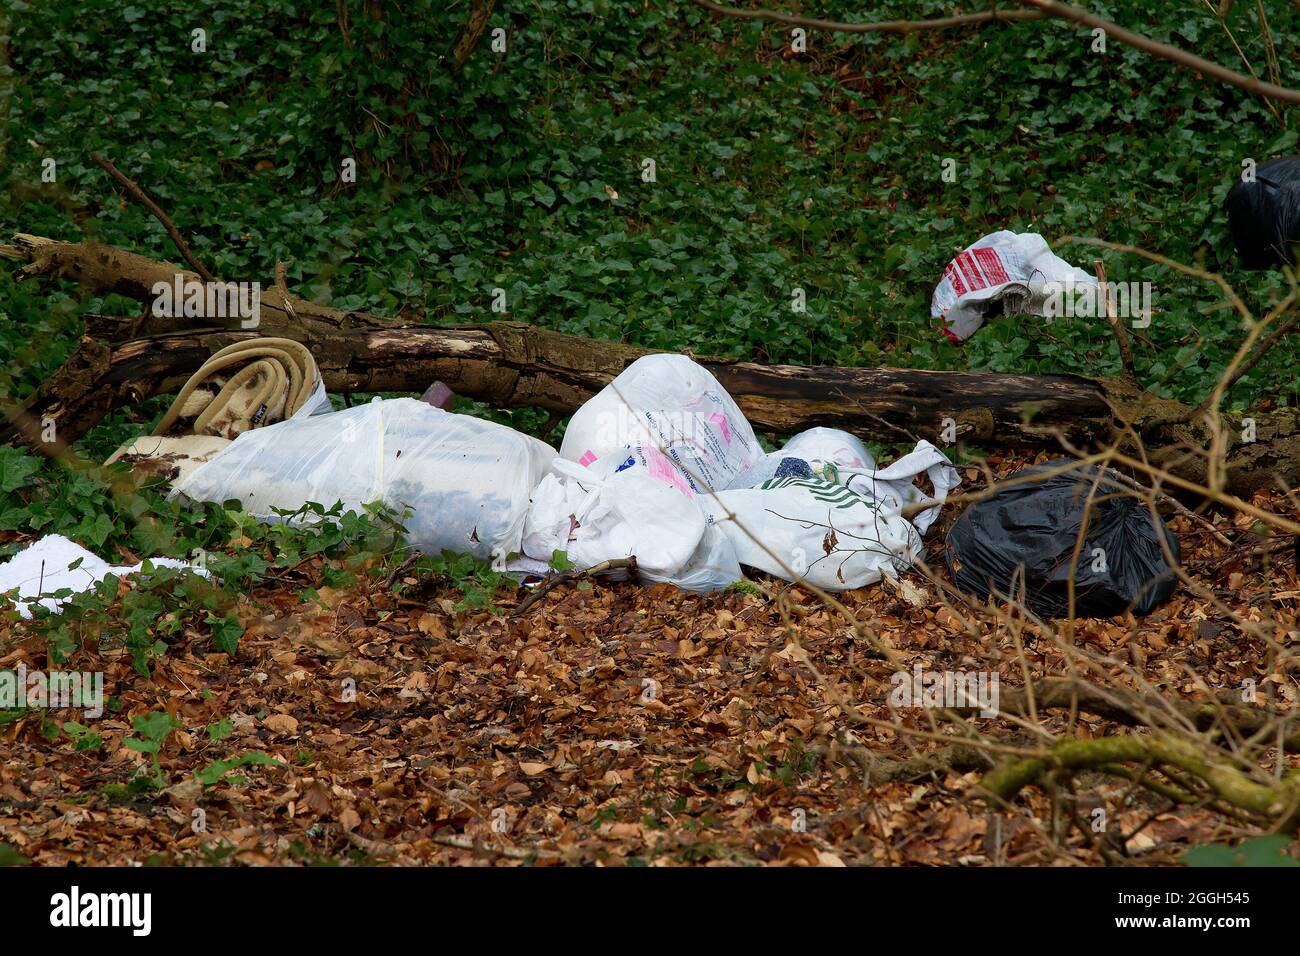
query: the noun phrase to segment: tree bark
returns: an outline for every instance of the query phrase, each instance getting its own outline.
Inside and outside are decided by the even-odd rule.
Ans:
[[[263,290],[258,328],[240,330],[240,319],[211,316],[128,319],[92,315],[86,317],[87,335],[75,353],[0,430],[0,441],[24,440],[40,451],[42,425],[54,422],[61,441],[75,441],[111,410],[176,390],[209,354],[239,339],[259,335],[291,337],[311,348],[329,389],[334,392],[421,391],[438,379],[458,393],[499,407],[540,407],[558,414],[571,413],[647,350],[624,344],[587,339],[513,322],[450,328],[403,324],[363,313],[335,309],[301,299],[281,284]],[[1060,447],[1062,437],[1075,446],[1143,448],[1147,457],[1189,480],[1204,481],[1204,458],[1190,450],[1207,446],[1205,430],[1189,406],[1154,396],[1128,381],[1068,375],[1028,375],[873,368],[806,368],[697,357],[719,380],[758,430],[788,433],[818,425],[842,427],[878,441],[922,436],[941,445],[954,438],[980,447]],[[72,278],[100,293],[111,291],[150,303],[155,282],[199,281],[194,273],[113,247],[19,235],[0,255],[24,261],[18,277]],[[1292,408],[1256,416],[1254,443],[1234,442],[1228,456],[1228,485],[1238,493],[1300,480],[1300,422]],[[1240,436],[1240,421],[1225,415],[1225,426]]]
[[[470,13],[465,26],[454,45],[451,57],[451,68],[453,72],[458,72],[462,69],[479,42],[486,28],[494,8],[495,0],[472,0]]]
[[[574,411],[648,349],[572,336],[514,322],[451,328],[407,326],[323,330],[263,322],[256,332],[212,329],[144,337],[112,345],[89,336],[25,407],[28,419],[54,421],[63,440],[76,440],[109,411],[173,391],[213,352],[233,342],[263,334],[292,337],[311,348],[330,392],[420,391],[439,379],[459,394],[501,407],[540,407],[563,415]],[[1080,442],[1111,426],[1106,384],[1074,376],[1032,376],[869,368],[810,368],[697,358],[727,388],[756,429],[787,433],[816,425],[833,425],[891,441],[907,432],[941,441],[945,419],[951,422],[950,438],[1024,445],[1054,444],[1058,431]],[[133,320],[91,315],[86,318],[91,331],[131,324]],[[13,441],[17,431],[13,423],[0,432],[0,440]]]

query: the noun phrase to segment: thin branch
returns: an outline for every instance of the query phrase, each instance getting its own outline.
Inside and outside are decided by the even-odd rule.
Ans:
[[[1258,364],[1277,342],[1291,331],[1300,321],[1300,311],[1276,328],[1262,340],[1254,352],[1238,366],[1225,385],[1224,392],[1229,390]],[[1293,302],[1295,297],[1294,293],[1287,299]]]
[[[1119,347],[1123,369],[1128,376],[1136,381],[1136,374],[1132,349],[1125,329],[1115,313],[1109,294],[1108,286],[1104,264],[1100,259],[1095,259],[1094,264],[1094,269],[1100,284],[1100,295],[1104,305],[1106,316]]]
[[[920,21],[886,21],[871,23],[848,23],[795,16],[766,9],[741,9],[725,6],[706,0],[692,0],[695,4],[718,14],[744,19],[761,20],[836,32],[859,33],[907,33],[925,30],[935,30],[996,21],[1025,21],[1052,18],[1068,20],[1090,28],[1104,30],[1107,36],[1151,55],[1197,71],[1225,83],[1258,95],[1291,103],[1300,103],[1300,92],[1242,74],[1184,50],[1150,39],[1072,5],[1051,0],[1019,0],[1022,4],[1037,8],[1032,10],[991,10]]]
[[[149,197],[139,185],[117,169],[111,161],[95,152],[89,156],[115,180],[119,183],[134,200],[146,208],[163,226],[186,261],[205,282],[214,282],[214,276],[196,256],[169,216]]]
[[[945,29],[973,24],[1000,21],[1012,22],[1045,19],[1047,15],[1037,11],[996,9],[935,19],[914,21],[906,20],[883,21],[871,23],[848,23],[796,16],[766,9],[741,9],[725,6],[706,0],[692,0],[699,6],[721,15],[743,19],[760,20],[829,31],[855,33],[903,33]]]
[[[1234,288],[1219,274],[1186,264],[1157,253],[1129,244],[1117,243],[1092,237],[1066,235],[1057,240],[1057,244],[1075,243],[1093,246],[1113,251],[1134,254],[1187,275],[1217,284],[1247,326],[1254,322],[1254,317]]]
[[[1056,18],[1066,19],[1090,28],[1104,30],[1108,37],[1152,55],[1189,68],[1254,94],[1293,103],[1300,103],[1300,92],[1250,77],[1181,49],[1154,40],[1126,29],[1073,5],[1049,0],[1021,0]]]
[[[1228,538],[1205,517],[1193,511],[1176,498],[1151,487],[1146,486],[1127,475],[1114,469],[1103,468],[1107,475],[1128,487],[1154,498],[1157,502],[1165,504],[1194,523],[1196,523],[1209,532],[1212,537],[1227,548],[1231,549],[1235,547],[1234,542]]]
[[[458,835],[435,835],[430,839],[433,843],[479,854],[498,856],[513,860],[528,861],[539,859],[556,860],[562,856],[559,852],[541,848],[524,848],[505,845],[497,846],[481,842],[471,837]]]
[[[451,53],[451,70],[456,73],[461,70],[478,44],[487,26],[494,8],[495,0],[474,0],[465,26],[458,38]]]
[[[511,617],[519,617],[556,586],[562,583],[576,579],[619,570],[626,570],[631,576],[635,576],[637,567],[635,555],[625,558],[611,559],[599,563],[587,569],[575,569],[553,576],[541,584],[511,612]]]

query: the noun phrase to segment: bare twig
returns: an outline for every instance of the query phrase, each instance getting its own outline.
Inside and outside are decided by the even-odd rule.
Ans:
[[[514,860],[529,861],[536,859],[559,859],[562,855],[556,851],[538,848],[530,849],[503,845],[497,846],[480,842],[466,836],[446,835],[438,835],[431,838],[434,843],[479,854],[495,855]]]
[[[486,28],[494,7],[495,0],[473,0],[468,19],[454,46],[451,55],[451,68],[453,72],[458,72],[462,69],[480,40]]]
[[[1297,312],[1267,335],[1259,344],[1255,351],[1239,365],[1229,378],[1225,386],[1225,392],[1244,376],[1249,373],[1277,342],[1293,330],[1300,321],[1300,312]],[[1288,296],[1288,302],[1293,304],[1295,295]]]
[[[1106,316],[1119,347],[1123,369],[1130,378],[1136,380],[1136,374],[1132,350],[1126,331],[1116,315],[1110,298],[1105,269],[1101,259],[1094,259],[1094,269],[1100,284],[1100,296],[1104,305]]]
[[[725,6],[706,0],[693,0],[697,5],[718,14],[745,19],[754,19],[837,32],[860,33],[908,33],[923,30],[936,30],[987,22],[1039,20],[1047,17],[1068,20],[1093,29],[1102,29],[1109,37],[1151,55],[1197,71],[1225,83],[1258,95],[1291,103],[1300,103],[1300,92],[1242,74],[1191,53],[1131,31],[1073,5],[1049,0],[1021,0],[1021,4],[1037,8],[1032,10],[991,10],[921,21],[885,21],[873,23],[848,23],[800,17],[766,9],[741,9]]]
[[[1052,0],[1021,0],[1051,16],[1072,21],[1090,28],[1104,30],[1108,37],[1152,55],[1189,68],[1225,83],[1258,95],[1291,103],[1300,103],[1300,92],[1242,74],[1186,51],[1154,40],[1131,31],[1073,5]]]
[[[163,226],[186,261],[205,282],[214,282],[214,276],[196,256],[172,220],[144,191],[141,187],[115,167],[113,163],[106,158],[93,152],[89,157],[100,166],[115,180],[119,183],[134,200],[146,208]]]
[[[626,558],[612,559],[601,562],[586,569],[573,569],[551,577],[541,584],[511,612],[511,617],[517,617],[521,615],[559,584],[576,579],[619,570],[627,570],[630,575],[635,576],[637,566],[635,555]]]
[[[743,19],[761,20],[836,32],[861,33],[907,33],[928,30],[938,30],[974,24],[1002,21],[1008,22],[1045,19],[1047,15],[1037,11],[996,9],[927,20],[901,20],[866,23],[848,23],[803,17],[765,9],[744,9],[725,6],[706,0],[692,0],[698,5],[715,13]]]

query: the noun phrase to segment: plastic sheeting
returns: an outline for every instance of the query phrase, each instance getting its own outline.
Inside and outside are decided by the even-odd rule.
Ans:
[[[295,511],[310,501],[329,506],[340,500],[346,508],[359,511],[367,504],[382,503],[403,515],[409,544],[434,555],[445,550],[501,561],[519,551],[530,495],[557,454],[549,445],[499,424],[444,411],[414,399],[375,400],[363,406],[283,422],[241,434],[225,451],[172,489],[195,500],[224,501],[237,498],[248,513],[267,521],[280,520],[274,510]]]
[[[1109,617],[1131,609],[1137,615],[1147,614],[1169,597],[1177,584],[1162,539],[1176,562],[1179,552],[1177,538],[1134,492],[1095,469],[1082,467],[1040,481],[1028,480],[1070,462],[1065,458],[1016,473],[995,494],[970,506],[954,523],[946,539],[947,563],[954,582],[963,590],[983,598],[992,595],[1001,600],[1024,598],[1029,608],[1042,617],[1060,617],[1069,614],[1069,582],[1074,571],[1076,617]],[[1075,559],[1076,544],[1082,530],[1084,541]]]

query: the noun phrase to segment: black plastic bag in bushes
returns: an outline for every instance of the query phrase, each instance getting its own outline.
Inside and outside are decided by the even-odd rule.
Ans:
[[[1076,543],[1091,493],[1085,542],[1075,565],[1075,614],[1079,617],[1109,617],[1130,609],[1142,616],[1170,597],[1176,582],[1159,539],[1163,536],[1175,561],[1179,554],[1177,539],[1137,494],[1094,467],[1083,467],[1036,482],[1015,483],[972,505],[957,519],[946,537],[946,557],[952,580],[964,591],[978,596],[1019,597],[1023,586],[1027,606],[1041,617],[1060,617],[1068,614],[1068,581]],[[1007,481],[1059,468],[1070,460],[1063,459],[1021,471]]]
[[[1228,193],[1224,205],[1227,212],[1233,241],[1244,268],[1257,269],[1294,264],[1291,243],[1300,243],[1300,156],[1267,161],[1256,168],[1253,182],[1238,181]]]

